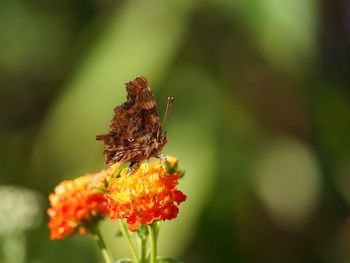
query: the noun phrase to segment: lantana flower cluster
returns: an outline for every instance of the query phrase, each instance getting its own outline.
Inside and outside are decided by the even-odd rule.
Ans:
[[[56,187],[54,193],[49,194],[49,201],[51,206],[48,210],[48,214],[50,219],[48,226],[51,231],[50,238],[53,239],[61,239],[65,237],[76,233],[85,234],[89,231],[89,227],[91,223],[97,222],[106,216],[108,212],[104,203],[106,199],[104,194],[97,191],[92,185],[94,174],[89,174],[77,178],[73,180],[66,180],[62,182]]]
[[[179,210],[177,206],[181,203],[186,200],[186,196],[177,188],[179,179],[183,173],[177,168],[178,162],[176,158],[168,157],[164,160],[158,160],[151,163],[145,163],[141,165],[139,169],[130,175],[127,168],[121,169],[119,164],[117,163],[98,173],[86,175],[70,181],[64,181],[57,186],[54,193],[50,194],[49,198],[51,207],[47,210],[50,218],[49,227],[51,231],[51,239],[60,239],[66,236],[77,233],[84,234],[89,231],[89,226],[108,216],[113,220],[126,219],[127,224],[130,231],[136,231],[141,224],[150,225],[155,221],[172,219],[177,217]]]
[[[138,170],[133,175],[129,176],[127,168],[124,168],[117,177],[111,179],[107,187],[108,193],[106,196],[107,201],[106,205],[109,211],[109,215],[111,219],[126,219],[130,231],[136,231],[141,224],[149,225],[158,220],[169,220],[177,217],[179,210],[177,205],[186,200],[186,196],[181,191],[177,189],[178,181],[182,173],[176,169],[177,164],[177,160],[170,158],[164,164],[160,161],[156,161],[150,164],[142,164]]]

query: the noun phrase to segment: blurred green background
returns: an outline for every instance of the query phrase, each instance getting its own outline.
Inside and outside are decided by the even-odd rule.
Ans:
[[[71,262],[98,263],[102,261],[96,246],[88,236],[77,236],[58,241],[50,241],[46,213],[48,195],[60,181],[103,169],[103,145],[95,140],[95,135],[106,133],[115,106],[126,99],[124,83],[140,75],[146,76],[150,81],[157,100],[159,114],[163,117],[167,96],[175,96],[175,104],[167,125],[168,142],[164,153],[177,156],[186,175],[179,186],[189,198],[180,208],[178,219],[163,223],[160,239],[160,254],[195,263],[218,262],[350,262],[350,4],[349,0],[203,0],[134,1],[100,0],[1,0],[0,8],[0,263],[48,263]],[[114,238],[117,223],[106,220],[103,225],[103,232],[115,258],[129,255],[124,240]]]

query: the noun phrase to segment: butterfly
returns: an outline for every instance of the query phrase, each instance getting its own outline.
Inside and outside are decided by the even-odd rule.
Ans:
[[[127,83],[126,82],[127,97],[127,101],[118,106],[114,110],[114,116],[110,124],[111,131],[104,135],[97,135],[96,140],[103,141],[105,146],[104,153],[106,165],[111,165],[117,162],[124,163],[130,162],[129,169],[129,175],[138,169],[142,162],[152,157],[157,157],[162,154],[162,150],[167,141],[166,133],[163,130],[157,111],[156,103],[150,87],[149,83],[145,77],[141,76]],[[170,111],[171,106],[174,100],[172,97],[169,97],[163,124]]]

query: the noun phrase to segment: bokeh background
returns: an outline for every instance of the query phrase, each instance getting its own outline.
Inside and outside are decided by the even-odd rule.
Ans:
[[[134,1],[100,0],[1,0],[0,6],[0,263],[44,263],[75,262],[98,263],[103,261],[90,236],[77,236],[58,241],[50,241],[47,226],[47,196],[60,181],[103,169],[102,143],[95,141],[95,134],[106,133],[115,106],[126,99],[124,83],[140,75],[146,76],[151,82],[158,104],[159,114],[163,117],[167,96],[175,96],[175,104],[167,125],[168,142],[164,152],[177,156],[186,174],[179,187],[188,195],[188,200],[181,205],[178,219],[162,224],[160,253],[190,262],[283,262],[350,262],[350,0],[203,0]],[[114,238],[116,224],[107,220],[103,225],[103,232],[115,258],[128,255],[124,240]]]

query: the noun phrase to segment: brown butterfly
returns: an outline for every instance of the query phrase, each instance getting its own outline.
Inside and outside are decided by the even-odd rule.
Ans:
[[[127,101],[118,106],[114,110],[115,114],[110,124],[111,131],[104,135],[100,135],[96,136],[96,140],[102,140],[105,145],[104,153],[105,157],[105,164],[111,165],[117,162],[125,163],[130,161],[129,174],[137,170],[142,161],[146,160],[152,157],[158,157],[162,152],[162,150],[167,141],[166,134],[162,128],[157,111],[155,100],[148,82],[146,78],[141,76],[126,84],[127,96]],[[173,98],[168,98],[168,102],[164,120],[164,123],[173,102]]]

